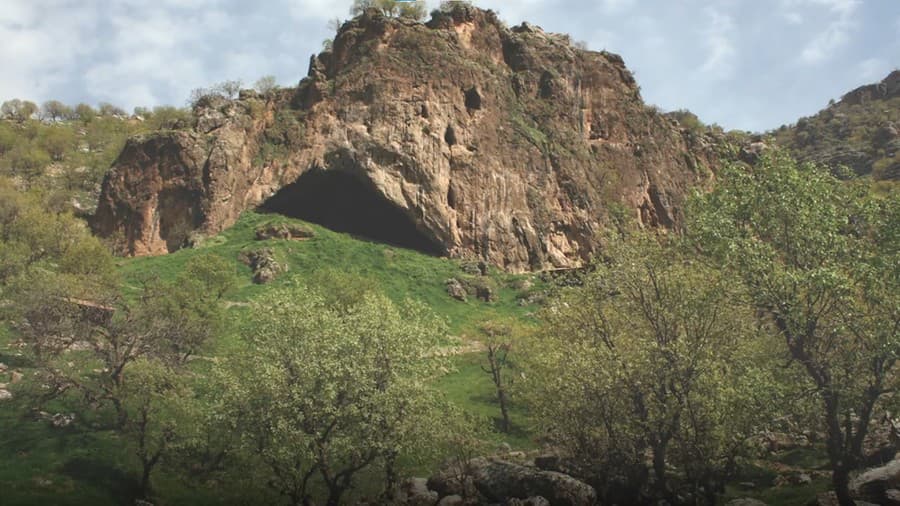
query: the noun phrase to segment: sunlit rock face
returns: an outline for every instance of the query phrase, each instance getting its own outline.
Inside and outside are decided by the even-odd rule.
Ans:
[[[690,188],[709,182],[717,163],[707,140],[687,131],[643,103],[636,83],[619,56],[575,48],[566,36],[550,34],[528,24],[508,29],[489,11],[461,7],[424,24],[366,13],[341,27],[331,50],[312,58],[308,75],[297,87],[262,97],[249,93],[234,101],[208,100],[196,107],[196,125],[188,131],[169,132],[131,140],[107,176],[93,226],[99,234],[114,238],[124,253],[135,255],[162,254],[182,247],[192,233],[215,233],[232,225],[242,211],[261,206],[365,237],[440,255],[483,260],[512,272],[579,266],[598,250],[597,232],[613,219],[634,219],[646,226],[678,227],[685,195]]]

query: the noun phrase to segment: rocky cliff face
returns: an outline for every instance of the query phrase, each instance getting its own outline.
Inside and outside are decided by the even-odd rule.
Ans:
[[[709,180],[717,161],[705,141],[644,105],[633,77],[617,55],[576,49],[565,36],[550,34],[527,24],[509,30],[490,12],[463,7],[423,24],[367,13],[343,25],[331,50],[312,58],[308,75],[297,87],[263,98],[247,93],[239,101],[206,101],[196,108],[197,126],[191,130],[131,140],[106,178],[94,224],[97,233],[119,239],[124,252],[134,255],[167,253],[181,247],[191,232],[215,233],[231,225],[243,210],[261,206],[367,236],[454,257],[481,259],[511,271],[578,266],[597,249],[596,232],[609,220],[632,216],[647,226],[677,226],[686,190]]]

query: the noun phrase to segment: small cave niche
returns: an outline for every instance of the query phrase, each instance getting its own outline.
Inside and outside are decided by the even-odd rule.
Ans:
[[[316,168],[306,172],[295,182],[283,188],[260,206],[263,211],[272,212],[318,224],[336,232],[347,233],[361,238],[419,251],[430,255],[445,256],[445,248],[418,229],[415,222],[408,214],[385,198],[368,182],[350,173],[341,170]]]
[[[457,136],[455,130],[451,124],[446,129],[444,137],[445,141],[449,146],[453,146],[457,144],[458,140],[457,141]]]
[[[465,105],[469,112],[480,110],[482,106],[482,98],[480,94],[476,88],[473,87],[466,91],[465,92]]]

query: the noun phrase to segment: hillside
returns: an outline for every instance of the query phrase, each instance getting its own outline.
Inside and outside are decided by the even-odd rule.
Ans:
[[[857,175],[870,175],[876,180],[900,180],[900,71],[894,71],[879,83],[864,86],[850,92],[814,116],[802,118],[793,126],[780,128],[773,133],[779,145],[786,147],[800,159],[824,164],[834,169],[844,165]]]
[[[327,217],[332,227],[456,258],[482,260],[512,272],[578,267],[597,250],[596,233],[612,220],[633,219],[647,226],[676,226],[681,222],[683,198],[689,189],[709,182],[717,163],[714,145],[643,104],[637,84],[619,56],[576,48],[566,36],[547,33],[528,24],[509,29],[492,12],[463,6],[438,13],[427,23],[388,17],[373,9],[341,26],[332,48],[311,59],[308,76],[295,88],[265,95],[245,93],[241,100],[202,99],[195,109],[196,127],[187,131],[161,133],[131,140],[106,178],[93,226],[98,234],[115,240],[123,252],[132,255],[162,254],[182,248],[193,234],[214,234],[231,226],[242,212],[262,205],[313,222]]]

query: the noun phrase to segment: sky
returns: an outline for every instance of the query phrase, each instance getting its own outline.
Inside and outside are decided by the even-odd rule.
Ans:
[[[644,100],[665,110],[690,109],[706,123],[716,123],[728,129],[764,131],[815,113],[854,87],[879,81],[900,65],[900,0],[475,0],[475,5],[495,10],[511,26],[527,21],[553,32],[567,33],[595,50],[604,49],[621,55],[640,83]],[[332,36],[328,20],[349,17],[349,0],[0,0],[0,99],[21,98],[39,102],[54,98],[71,104],[109,102],[131,111],[135,106],[185,105],[191,90],[226,80],[241,80],[249,86],[260,77],[273,74],[281,85],[295,85],[307,72],[310,55],[319,51],[323,40]],[[428,0],[429,10],[438,0]]]

